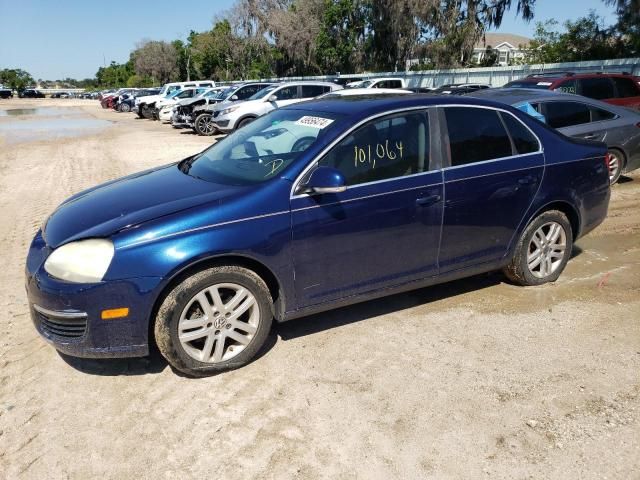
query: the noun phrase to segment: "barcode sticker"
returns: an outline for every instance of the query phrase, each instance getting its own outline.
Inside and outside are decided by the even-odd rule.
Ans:
[[[325,128],[333,122],[334,120],[321,117],[308,116],[304,116],[294,123],[298,125],[306,126],[321,129]]]

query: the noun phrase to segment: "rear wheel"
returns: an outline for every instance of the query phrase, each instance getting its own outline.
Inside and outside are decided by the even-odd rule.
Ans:
[[[217,130],[214,124],[212,119],[212,115],[208,113],[200,113],[196,118],[194,124],[194,128],[196,132],[200,135],[206,136],[210,136],[215,134]]]
[[[234,266],[223,266],[208,269],[195,274],[176,286],[164,300],[157,314],[154,331],[156,342],[162,354],[174,368],[190,375],[201,376],[240,367],[251,361],[263,345],[269,334],[273,317],[272,301],[267,286],[257,274],[245,268]]]
[[[611,149],[608,151],[609,171],[610,182],[613,186],[618,181],[621,175],[624,165],[624,155],[619,151],[615,149]]]
[[[514,282],[521,285],[539,285],[556,280],[564,269],[571,255],[573,240],[573,236],[571,226],[565,214],[556,210],[550,210],[541,214],[532,221],[522,234],[516,247],[515,253],[509,264],[504,270],[505,275]]]

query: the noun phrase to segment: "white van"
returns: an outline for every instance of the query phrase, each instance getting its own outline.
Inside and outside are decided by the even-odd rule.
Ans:
[[[211,80],[196,80],[198,81],[178,82],[173,82],[165,84],[157,95],[145,96],[136,98],[135,102],[135,106],[133,110],[141,118],[152,118],[153,114],[153,110],[157,101],[164,98],[178,90],[181,90],[187,88],[204,87],[209,88],[215,87],[215,82]]]

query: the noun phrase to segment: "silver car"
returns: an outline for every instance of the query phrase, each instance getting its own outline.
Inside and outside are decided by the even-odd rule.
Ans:
[[[466,96],[488,99],[514,106],[538,118],[567,136],[605,142],[609,149],[609,165],[611,184],[616,183],[620,175],[640,168],[640,112],[577,95],[536,89],[510,88],[498,88],[473,92]]]
[[[300,81],[276,84],[261,90],[245,101],[239,101],[228,104],[217,105],[212,114],[213,122],[216,129],[224,133],[228,133],[249,123],[257,118],[278,108],[311,99],[332,91],[342,89],[340,85],[329,82]]]

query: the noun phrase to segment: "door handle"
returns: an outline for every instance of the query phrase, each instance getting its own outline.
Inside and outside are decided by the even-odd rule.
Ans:
[[[428,206],[438,202],[442,199],[440,195],[428,195],[430,196],[421,197],[416,200],[416,205],[421,206]]]
[[[528,176],[518,179],[518,183],[521,185],[528,185],[535,184],[537,181],[536,177],[531,176]]]
[[[587,134],[582,137],[585,139],[595,139],[599,135],[591,133],[593,134]]]

